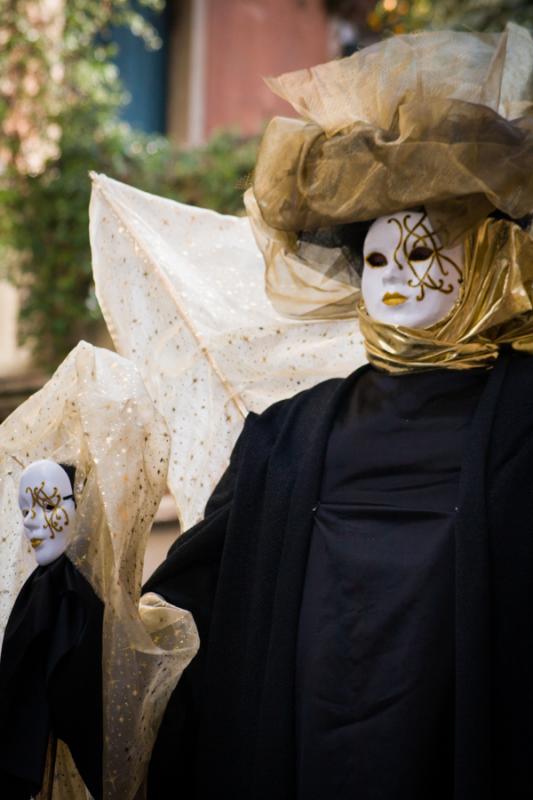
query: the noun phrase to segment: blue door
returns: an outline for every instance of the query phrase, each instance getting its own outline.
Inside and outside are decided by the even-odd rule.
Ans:
[[[168,7],[159,14],[144,8],[138,8],[143,17],[153,25],[163,43],[161,49],[154,51],[147,50],[143,41],[124,28],[115,28],[112,33],[112,40],[118,45],[118,52],[114,61],[119,69],[122,82],[132,99],[121,112],[122,118],[136,128],[151,133],[165,133],[166,125],[167,67],[170,11]]]

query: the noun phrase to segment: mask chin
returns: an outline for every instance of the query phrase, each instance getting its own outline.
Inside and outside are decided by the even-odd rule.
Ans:
[[[39,547],[34,550],[35,560],[39,566],[45,566],[51,563],[61,556],[66,550],[68,545],[68,541],[67,537],[56,535],[55,539],[46,539]]]
[[[424,304],[417,302],[415,298],[409,300],[401,307],[386,307],[382,301],[382,294],[379,294],[371,304],[371,308],[367,307],[369,303],[365,300],[367,311],[372,318],[379,323],[417,329],[426,329],[443,320],[450,312],[457,300],[457,293],[447,302],[443,303],[439,297],[436,302],[432,302],[432,298],[427,298]]]

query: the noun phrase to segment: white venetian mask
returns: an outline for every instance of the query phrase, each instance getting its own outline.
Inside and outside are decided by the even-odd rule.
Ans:
[[[51,460],[40,460],[29,465],[22,473],[19,486],[19,505],[23,518],[24,533],[33,549],[37,563],[41,566],[49,564],[65,552],[74,528],[76,513],[73,491],[69,477],[63,468]]]
[[[380,217],[371,225],[364,241],[364,263],[361,292],[368,314],[378,322],[415,328],[426,328],[444,318],[452,308],[461,290],[464,262],[464,250],[462,244],[448,249],[442,247],[425,213],[417,211],[403,211]]]

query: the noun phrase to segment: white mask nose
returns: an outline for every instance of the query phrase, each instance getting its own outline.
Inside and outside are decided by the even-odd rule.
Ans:
[[[383,278],[383,285],[395,287],[406,287],[406,280],[403,273],[398,273],[397,267],[396,270],[384,275]]]
[[[44,520],[41,513],[40,515],[36,509],[34,515],[30,512],[27,516],[23,518],[23,524],[25,528],[31,531],[44,527]]]

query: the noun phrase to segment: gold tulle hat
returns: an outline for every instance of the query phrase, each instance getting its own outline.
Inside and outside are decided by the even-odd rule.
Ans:
[[[252,186],[262,217],[272,229],[298,231],[370,219],[423,204],[443,244],[459,240],[496,207],[515,219],[529,213],[533,206],[533,40],[527,30],[511,23],[502,34],[434,32],[396,36],[364,49],[347,58],[269,79],[270,87],[293,106],[302,119],[273,118],[262,140]]]
[[[268,80],[270,87],[295,107],[301,119],[274,118],[267,128],[260,148],[252,186],[245,199],[249,217],[266,265],[266,289],[275,308],[286,316],[324,319],[359,317],[370,360],[394,372],[420,366],[477,366],[496,357],[501,342],[523,347],[530,334],[532,259],[531,237],[508,220],[485,222],[495,210],[514,220],[529,215],[533,209],[533,39],[527,30],[511,23],[501,35],[444,31],[396,36],[359,51],[354,56]],[[445,321],[419,336],[406,329],[372,325],[359,296],[359,278],[345,246],[323,246],[319,235],[311,243],[305,233],[331,230],[422,205],[442,245],[464,244],[467,263],[462,300]],[[486,291],[476,291],[481,275]],[[467,315],[463,308],[466,300],[471,304]]]

